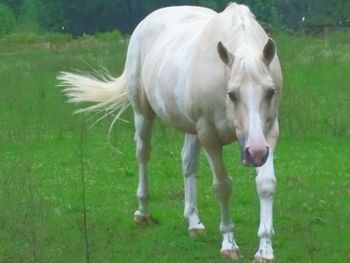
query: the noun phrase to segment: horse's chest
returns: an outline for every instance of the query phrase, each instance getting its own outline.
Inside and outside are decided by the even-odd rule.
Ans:
[[[226,119],[222,119],[222,121],[217,121],[215,125],[216,130],[220,139],[223,144],[228,144],[232,142],[237,140],[237,138],[234,130],[231,128]]]

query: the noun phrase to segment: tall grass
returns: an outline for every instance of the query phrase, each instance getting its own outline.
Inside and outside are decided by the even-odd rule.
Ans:
[[[88,129],[97,116],[71,115],[76,106],[66,104],[65,99],[56,85],[55,77],[60,70],[91,70],[104,66],[115,75],[122,71],[127,43],[114,34],[96,37],[88,36],[80,39],[50,40],[45,36],[36,41],[0,40],[0,262],[83,262],[86,256],[84,231],[88,233],[90,262],[221,262],[218,254],[220,238],[218,230],[219,206],[212,193],[210,169],[202,155],[199,170],[199,205],[202,218],[207,227],[207,235],[197,241],[187,238],[185,222],[182,218],[183,198],[180,159],[182,135],[157,121],[153,138],[153,152],[150,166],[151,208],[159,224],[148,228],[136,227],[131,220],[136,204],[135,191],[137,183],[133,141],[132,114],[129,110],[123,118],[130,122],[120,122],[112,132],[111,141],[107,141],[107,131],[111,120],[107,119]],[[282,138],[276,154],[276,168],[279,183],[275,207],[276,235],[275,244],[276,256],[279,262],[327,262],[342,263],[350,261],[349,243],[350,233],[347,225],[350,219],[349,137],[350,125],[348,113],[350,109],[348,84],[350,77],[349,32],[332,34],[326,43],[321,39],[304,36],[275,35],[284,72],[284,97],[280,117]],[[226,163],[234,178],[233,218],[236,224],[236,236],[244,257],[241,262],[250,262],[257,245],[258,204],[254,184],[254,172],[239,166],[238,148],[234,146],[225,149]],[[82,166],[84,170],[86,206],[83,205]],[[84,208],[86,212],[86,226],[84,222]],[[117,148],[122,154],[117,153],[112,147]],[[85,134],[81,145],[82,130]]]
[[[282,62],[284,75],[284,100],[281,113],[281,118],[282,135],[290,137],[309,137],[334,136],[349,137],[350,133],[350,118],[348,113],[350,110],[350,105],[349,101],[350,95],[348,75],[350,75],[350,45],[349,41],[350,37],[350,32],[334,33],[326,38],[313,38],[309,36],[305,36],[293,37],[285,35],[278,35],[275,37],[278,44],[280,57]]]
[[[0,218],[0,262],[78,262],[84,247],[83,238],[80,233],[82,229],[81,206],[81,181],[79,177],[79,136],[81,129],[87,129],[91,122],[85,124],[80,116],[72,116],[72,106],[66,104],[64,98],[56,85],[56,74],[61,70],[90,70],[103,65],[116,74],[121,70],[125,55],[125,42],[114,41],[107,42],[93,38],[64,41],[53,41],[51,46],[42,46],[53,36],[44,36],[40,40],[23,43],[15,37],[0,44],[0,101],[0,130],[1,166],[0,187],[1,191]],[[100,135],[96,136],[105,149],[110,149],[106,144],[106,124],[96,128]]]

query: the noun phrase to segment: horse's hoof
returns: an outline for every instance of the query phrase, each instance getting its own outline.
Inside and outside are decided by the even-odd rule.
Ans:
[[[189,236],[192,238],[200,237],[205,235],[206,231],[205,233],[205,229],[197,229],[193,228],[195,229],[189,229],[188,232]]]
[[[221,254],[223,258],[231,260],[238,260],[240,258],[239,251],[237,250],[231,249],[229,250],[221,250]]]
[[[149,216],[147,216],[135,215],[134,218],[134,222],[141,225],[150,225],[154,224],[154,223],[153,219]]]
[[[275,263],[275,260],[273,259],[267,259],[260,257],[255,257],[254,261],[252,262],[255,263]]]

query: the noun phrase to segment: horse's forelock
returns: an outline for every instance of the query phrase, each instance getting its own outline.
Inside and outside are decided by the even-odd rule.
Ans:
[[[233,81],[234,86],[241,86],[243,81],[248,80],[254,83],[252,85],[260,85],[268,87],[273,85],[273,81],[267,68],[266,65],[261,58],[257,55],[248,54],[249,50],[238,55],[235,55],[235,61],[232,68],[231,74],[233,77],[232,81]]]

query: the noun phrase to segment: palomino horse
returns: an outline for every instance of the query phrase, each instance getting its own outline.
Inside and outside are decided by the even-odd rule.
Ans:
[[[282,86],[282,76],[274,42],[267,35],[246,6],[231,3],[223,12],[217,13],[209,9],[189,6],[164,8],[153,12],[138,25],[130,39],[124,73],[118,78],[105,78],[101,81],[93,77],[63,72],[58,77],[71,102],[91,101],[97,104],[83,110],[117,111],[116,118],[131,104],[134,112],[136,149],[139,168],[139,183],[137,191],[139,206],[135,213],[135,221],[140,222],[147,222],[151,219],[148,204],[147,164],[149,159],[151,133],[153,121],[156,115],[167,124],[185,133],[185,142],[181,153],[185,188],[185,201],[184,216],[188,221],[190,233],[204,231],[204,226],[199,219],[196,198],[196,172],[200,148],[204,148],[213,173],[213,186],[221,206],[221,217],[220,230],[223,237],[220,254],[229,259],[237,259],[239,249],[234,239],[232,222],[229,210],[229,201],[232,187],[231,178],[227,173],[223,162],[222,151],[224,145],[237,140],[240,142],[242,161],[244,165],[256,167],[257,174],[256,181],[261,210],[258,233],[260,244],[253,262],[273,262],[272,237],[274,233],[272,215],[274,194],[276,182],[273,161],[273,154],[278,135],[278,110]]]

